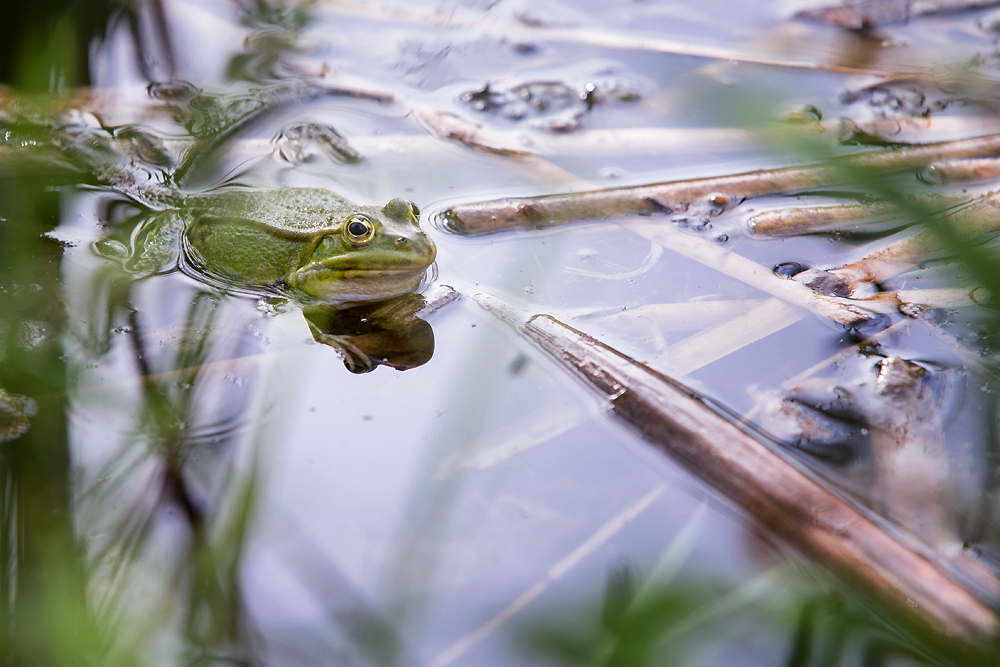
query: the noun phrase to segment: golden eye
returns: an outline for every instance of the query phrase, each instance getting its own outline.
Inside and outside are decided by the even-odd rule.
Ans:
[[[375,226],[373,221],[367,216],[360,214],[355,214],[348,217],[343,228],[343,234],[348,243],[355,246],[361,246],[366,244],[375,238]]]

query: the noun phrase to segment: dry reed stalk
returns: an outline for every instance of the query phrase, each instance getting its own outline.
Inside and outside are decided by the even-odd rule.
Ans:
[[[756,303],[752,308],[723,321],[718,321],[667,348],[650,365],[659,368],[668,368],[676,376],[683,377],[742,349],[747,346],[802,320],[805,316],[805,311],[776,298]],[[958,288],[942,288],[921,290],[903,290],[879,293],[875,298],[864,302],[866,307],[876,313],[889,314],[900,312],[915,314],[930,309],[967,307],[977,304],[969,290]],[[927,323],[939,337],[947,338],[942,328]],[[971,362],[976,357],[963,348],[965,358]]]
[[[747,221],[748,228],[756,235],[771,237],[787,237],[816,234],[837,234],[876,231],[885,227],[887,222],[900,219],[901,214],[894,206],[883,203],[859,203],[816,206],[803,206],[762,210],[753,214]]]
[[[806,317],[806,311],[778,298],[771,298],[736,316],[708,327],[668,347],[659,358],[650,362],[651,366],[670,369],[671,373],[679,377],[683,377],[730,355],[766,337],[798,322]]]
[[[1000,157],[986,157],[980,158],[948,160],[931,164],[921,173],[921,178],[927,181],[945,183],[990,181],[1000,179]]]
[[[711,299],[707,300],[666,303],[655,303],[632,307],[609,307],[595,310],[591,308],[566,310],[559,310],[576,321],[599,320],[603,322],[640,319],[655,324],[659,331],[689,331],[701,329],[742,314],[763,302],[764,299]]]
[[[964,140],[915,145],[903,148],[842,156],[823,163],[637,186],[533,197],[504,199],[457,205],[446,210],[442,217],[450,229],[464,235],[480,235],[510,230],[539,228],[572,222],[627,214],[655,213],[705,200],[715,201],[723,206],[750,197],[806,190],[850,180],[849,174],[862,170],[889,172],[915,168],[943,160],[1000,154],[1000,133]]]
[[[662,154],[685,153],[695,150],[749,150],[756,144],[755,135],[751,131],[731,128],[692,129],[682,128],[641,128],[584,130],[561,134],[523,128],[515,131],[496,131],[452,113],[420,106],[413,106],[414,115],[420,123],[437,137],[457,141],[473,149],[515,156],[524,154],[539,155],[593,155],[597,153],[610,154]],[[400,137],[405,142],[409,137]],[[385,139],[377,136],[376,141]]]
[[[455,114],[413,104],[407,105],[428,134],[355,135],[349,137],[349,143],[364,155],[373,156],[381,153],[396,154],[414,154],[432,159],[445,157],[450,148],[439,139],[447,139],[476,150],[520,157],[525,154],[540,156],[591,156],[597,153],[608,155],[650,155],[665,156],[690,153],[694,151],[750,151],[759,147],[759,135],[749,130],[734,128],[675,128],[653,127],[614,129],[583,129],[570,133],[560,134],[526,128],[509,131],[491,129]],[[953,160],[930,165],[925,173],[928,180],[945,180],[949,182],[984,180],[1000,177],[1000,158],[981,158],[966,160]],[[276,150],[273,139],[241,139],[232,146],[235,154],[246,159],[266,155]],[[178,152],[186,148],[190,142],[171,140]],[[370,86],[357,91],[373,93]],[[591,190],[595,184],[590,183],[583,186]],[[936,122],[935,128],[940,129],[943,122]]]

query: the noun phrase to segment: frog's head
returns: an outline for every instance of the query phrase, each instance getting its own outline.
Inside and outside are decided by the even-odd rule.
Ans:
[[[311,296],[326,300],[347,301],[373,300],[410,292],[417,288],[426,270],[435,261],[436,246],[419,227],[419,209],[414,203],[397,197],[383,207],[357,207],[344,218],[341,225],[318,231],[305,248],[297,268],[292,269],[285,278],[288,285]]]

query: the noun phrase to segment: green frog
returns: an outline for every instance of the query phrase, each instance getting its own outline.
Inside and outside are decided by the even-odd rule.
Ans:
[[[289,188],[281,189],[235,189],[178,198],[175,205],[148,218],[131,240],[132,248],[110,239],[98,243],[100,254],[125,260],[125,266],[132,274],[149,274],[171,263],[182,247],[186,262],[197,270],[228,285],[285,287],[307,302],[348,303],[381,299],[415,291],[436,256],[435,245],[419,226],[420,211],[415,203],[397,197],[383,206],[360,206],[328,190],[317,188]]]
[[[433,243],[419,227],[419,208],[412,202],[397,197],[381,207],[357,205],[330,191],[316,188],[291,188],[276,190],[236,190],[189,197],[178,211],[185,221],[184,235],[186,255],[202,269],[244,285],[283,285],[322,302],[350,302],[380,299],[414,291],[437,254]]]

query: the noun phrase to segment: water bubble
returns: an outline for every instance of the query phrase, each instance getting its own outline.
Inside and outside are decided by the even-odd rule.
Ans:
[[[785,115],[784,120],[793,123],[814,123],[822,121],[823,115],[821,111],[816,107],[811,105],[807,105],[799,109],[794,110]]]
[[[731,204],[731,199],[725,193],[719,192],[715,192],[708,195],[707,200],[710,205],[718,209],[720,213],[728,208]]]
[[[201,89],[188,82],[181,80],[173,80],[165,82],[152,82],[147,87],[148,96],[158,99],[170,101],[184,102],[193,98],[202,92]]]
[[[947,176],[946,172],[940,164],[931,164],[924,169],[917,172],[917,178],[922,182],[929,185],[943,185],[947,183]]]

